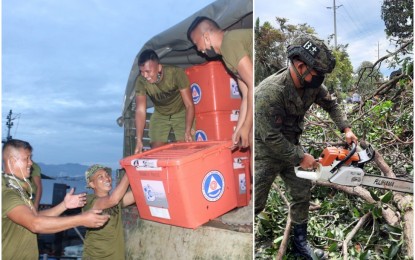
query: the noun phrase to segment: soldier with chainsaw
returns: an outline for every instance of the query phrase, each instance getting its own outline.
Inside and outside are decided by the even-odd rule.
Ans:
[[[327,112],[340,130],[344,133],[347,143],[357,142],[357,138],[352,131],[350,124],[336,102],[323,84],[326,74],[331,73],[335,66],[335,58],[323,41],[311,35],[304,34],[294,39],[287,49],[287,54],[289,62],[288,67],[281,70],[262,81],[255,90],[255,213],[257,214],[264,209],[270,188],[277,175],[282,178],[292,198],[290,205],[290,215],[293,226],[294,237],[293,242],[294,253],[307,259],[316,259],[315,254],[307,242],[307,227],[309,204],[311,197],[311,180],[298,178],[295,174],[294,167],[299,166],[304,169],[314,169],[318,164],[313,156],[304,152],[300,142],[300,137],[304,129],[304,116],[313,103],[317,104]]]

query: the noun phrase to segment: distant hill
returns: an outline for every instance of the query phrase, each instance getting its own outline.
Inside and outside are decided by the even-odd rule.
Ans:
[[[62,179],[60,178],[75,179],[84,179],[85,173],[89,166],[73,163],[59,164],[53,165],[55,164],[47,164],[39,162],[37,162],[41,169],[43,174],[53,178],[57,178]]]

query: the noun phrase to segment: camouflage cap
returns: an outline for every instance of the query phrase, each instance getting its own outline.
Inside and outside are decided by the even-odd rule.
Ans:
[[[294,39],[291,44],[287,48],[287,55],[290,60],[296,57],[300,60],[304,62],[311,68],[315,70],[320,73],[326,74],[332,72],[335,66],[336,60],[332,53],[323,41],[312,35],[306,34],[302,34]]]
[[[104,170],[110,175],[112,174],[112,169],[108,167],[102,165],[96,164],[94,164],[87,169],[85,173],[85,177],[87,185],[88,188],[89,186],[90,178],[99,170],[103,169]]]

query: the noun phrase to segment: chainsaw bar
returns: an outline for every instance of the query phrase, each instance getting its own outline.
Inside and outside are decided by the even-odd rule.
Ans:
[[[356,187],[361,185],[396,191],[408,193],[413,193],[413,182],[408,180],[403,179],[391,178],[378,175],[366,175],[363,169],[364,164],[368,162],[374,158],[375,152],[373,148],[369,145],[366,149],[356,154],[356,146],[353,142],[351,150],[339,149],[335,147],[328,147],[324,149],[322,154],[319,159],[318,167],[311,171],[302,169],[298,167],[293,168],[297,177],[307,179],[325,181],[345,186]]]
[[[410,181],[405,180],[386,177],[382,176],[373,175],[369,175],[365,174],[363,178],[361,185],[380,188],[408,193],[413,193],[413,183]]]

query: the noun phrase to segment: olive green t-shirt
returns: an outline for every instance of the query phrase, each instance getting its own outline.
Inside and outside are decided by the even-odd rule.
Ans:
[[[253,49],[253,33],[252,29],[235,29],[237,30],[225,31],[225,32],[220,49],[221,51],[222,58],[226,66],[235,76],[239,77],[237,70],[239,62],[244,56],[248,56],[252,61]]]
[[[182,68],[171,66],[166,65],[162,65],[163,76],[160,82],[152,84],[147,82],[147,81],[143,76],[139,75],[136,81],[135,85],[136,95],[148,95],[154,104],[154,107],[156,111],[163,115],[172,115],[177,113],[185,109],[185,107],[181,95],[180,90],[190,87],[188,78],[185,72]]]
[[[121,209],[122,211],[121,202],[119,204],[111,208],[103,210],[103,214],[110,214],[110,219],[103,227],[95,229],[91,228],[87,229],[84,245],[83,254],[83,260],[106,260],[125,259],[125,251],[124,236]],[[91,210],[97,198],[95,194],[87,194],[87,202],[83,209],[83,211]]]
[[[8,184],[8,180],[2,175],[2,260],[27,259],[29,260],[34,259],[39,260],[39,255],[37,237],[38,236],[22,226],[17,224],[7,217],[7,214],[14,208],[21,205],[27,205],[17,190],[12,188]],[[26,199],[29,200],[28,194],[25,192]]]

